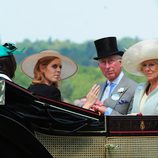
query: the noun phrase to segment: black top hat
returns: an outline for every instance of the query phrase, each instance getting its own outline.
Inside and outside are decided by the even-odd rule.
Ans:
[[[108,37],[100,39],[99,39],[95,41],[94,41],[98,56],[99,57],[94,57],[93,59],[97,60],[99,59],[108,57],[114,55],[118,55],[122,56],[124,53],[123,51],[119,51],[117,47],[117,42],[116,37]]]

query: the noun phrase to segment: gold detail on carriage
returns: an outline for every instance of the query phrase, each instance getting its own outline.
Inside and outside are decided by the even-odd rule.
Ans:
[[[145,125],[144,121],[141,121],[140,124],[140,129],[143,130],[145,129]]]

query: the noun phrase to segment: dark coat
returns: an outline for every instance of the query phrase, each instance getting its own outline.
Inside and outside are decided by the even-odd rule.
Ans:
[[[61,101],[61,94],[59,89],[53,86],[49,86],[45,84],[33,84],[35,85],[31,85],[28,87],[28,91],[29,90],[35,94],[36,96],[36,94],[42,96],[52,99],[54,99],[60,101]]]

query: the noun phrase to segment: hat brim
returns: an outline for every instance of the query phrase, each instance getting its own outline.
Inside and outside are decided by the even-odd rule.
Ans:
[[[125,52],[122,58],[122,65],[126,71],[137,76],[143,76],[145,75],[141,72],[140,67],[142,62],[153,59],[158,59],[158,40],[147,40],[139,42],[132,46],[128,49]]]
[[[106,58],[110,56],[117,55],[123,56],[124,52],[122,51],[116,51],[118,52],[114,52],[112,53],[107,55],[107,54],[104,55],[99,57],[95,57],[92,59],[97,60],[104,58]],[[103,54],[104,54],[104,53],[103,52]]]
[[[61,77],[60,75],[61,80],[65,79],[73,75],[77,72],[78,67],[76,63],[74,61],[67,57],[60,54],[56,51],[48,50],[44,50],[46,51],[43,51],[37,54],[32,55],[24,59],[22,63],[21,64],[21,69],[24,73],[25,74],[31,78],[33,79],[34,77],[34,72],[33,74],[34,68],[38,60],[44,57],[49,56],[54,56],[60,58],[62,62]]]

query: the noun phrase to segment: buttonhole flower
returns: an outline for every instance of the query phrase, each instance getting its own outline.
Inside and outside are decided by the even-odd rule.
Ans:
[[[123,93],[125,89],[122,87],[120,88],[119,88],[117,92],[119,93]]]

